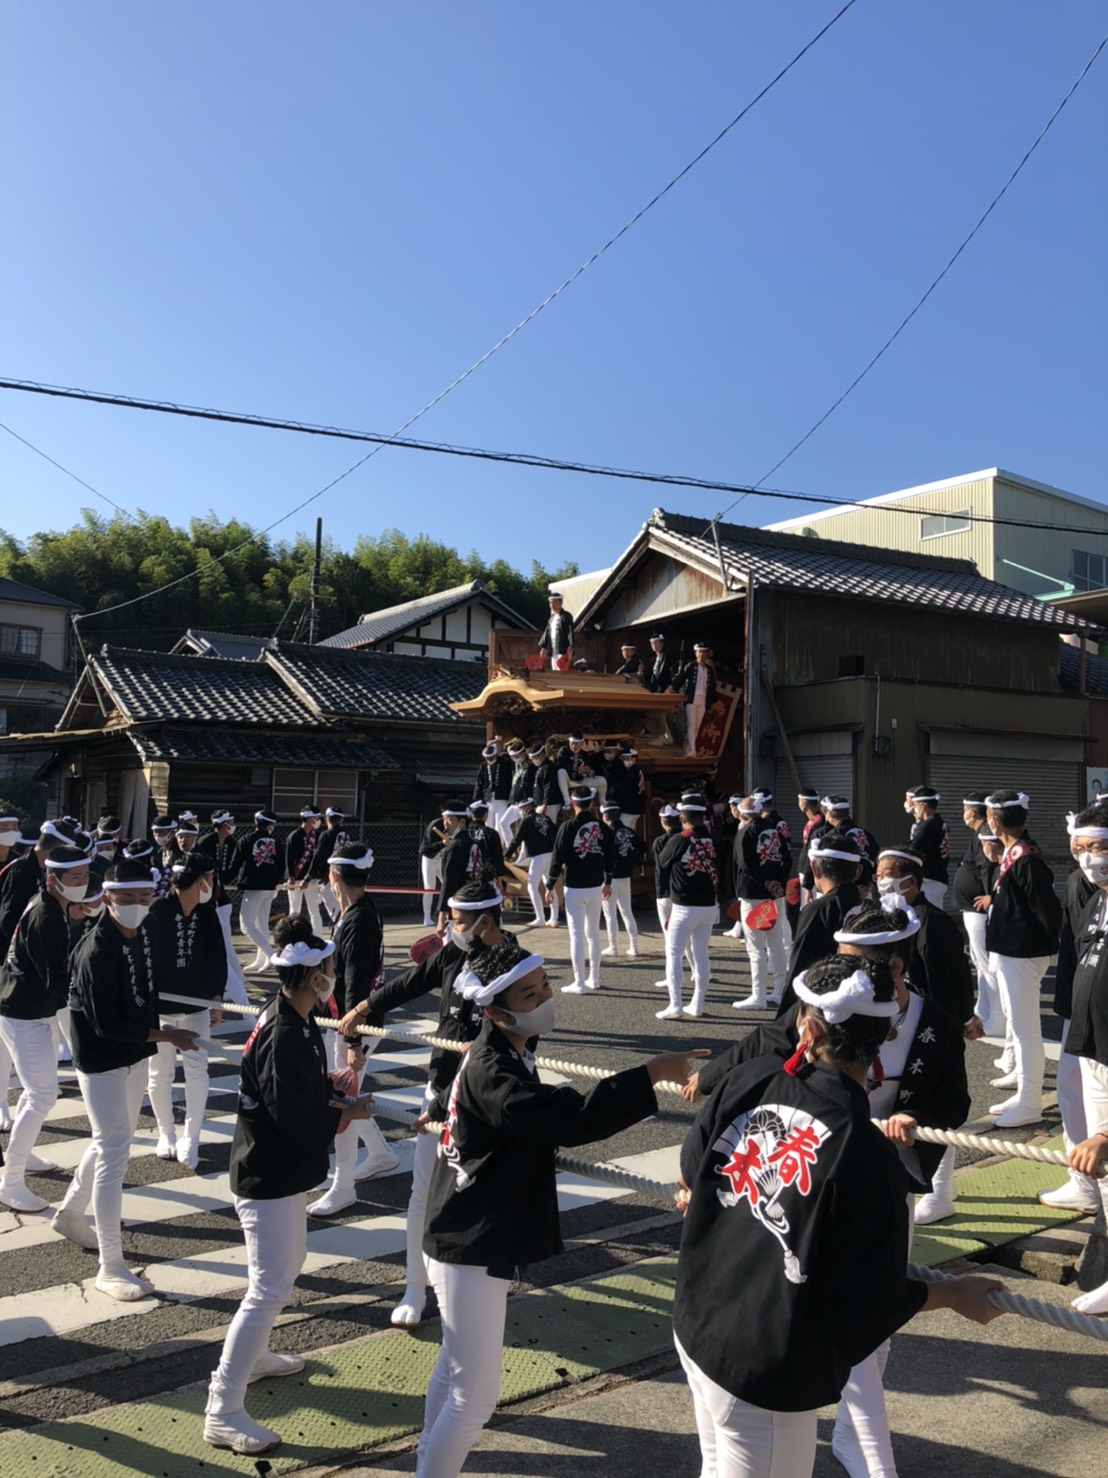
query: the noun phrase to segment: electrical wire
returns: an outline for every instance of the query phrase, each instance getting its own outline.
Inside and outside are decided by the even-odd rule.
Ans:
[[[1012,185],[1108,44],[1107,34],[1092,53],[1082,70],[1004,184],[944,266],[909,312],[861,371],[823,414],[804,434],[764,475],[754,486],[758,489],[793,456],[831,416],[863,381],[922,308],[972,241]],[[716,517],[723,519],[748,494],[744,493]]]
[[[47,453],[1,421],[0,428],[30,450],[109,505],[126,518],[133,518],[132,514]]]
[[[875,509],[917,517],[947,514],[951,510],[901,506],[832,497],[806,491],[745,485],[686,474],[661,473],[577,461],[538,454],[462,446],[271,417],[206,408],[0,377],[0,390],[5,389],[92,402],[138,410],[373,444],[377,446],[546,470],[728,494],[767,498],[848,509]],[[1007,526],[1036,531],[1073,533],[1093,537],[1106,537],[1086,527],[1024,520],[992,515],[965,513],[959,515],[971,523]],[[269,530],[260,530],[256,539]]]
[[[393,437],[381,439],[378,445],[315,492],[243,543],[176,579],[130,600],[73,618],[75,622],[122,609],[170,589],[197,575],[212,563],[220,563],[284,522],[323,496],[400,436],[467,380],[562,294],[614,246],[724,139],[761,100],[779,83],[855,4],[857,0],[845,0],[844,4],[741,110],[680,170],[638,211],[597,250],[508,332],[397,429]]]

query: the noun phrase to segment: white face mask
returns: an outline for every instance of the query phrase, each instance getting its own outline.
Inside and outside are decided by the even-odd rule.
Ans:
[[[113,915],[117,923],[124,928],[133,929],[140,928],[150,911],[150,904],[114,904],[113,909]]]
[[[83,901],[87,893],[87,884],[77,885],[66,885],[59,882],[58,889],[65,901],[72,903],[78,903]]]
[[[213,888],[211,885],[202,885],[200,889],[199,900],[202,904],[207,902],[212,898]]]
[[[19,830],[4,830],[0,832],[0,845],[10,847],[15,845],[19,842],[20,836]]]
[[[88,908],[86,916],[91,919],[99,918],[104,911],[105,907],[105,902],[102,897],[97,904]]]
[[[505,1011],[505,1015],[511,1018],[506,1028],[515,1035],[528,1039],[547,1035],[553,1030],[555,1023],[555,1004],[553,998],[548,998],[528,1013],[510,1013]]]
[[[108,859],[114,859],[117,853],[118,848],[117,843],[102,843],[97,845],[97,852],[99,856]]]
[[[452,922],[450,928],[450,939],[459,949],[468,954],[472,950],[476,940],[474,931],[477,924],[472,925],[469,929],[464,929],[456,923]]]
[[[1077,859],[1078,865],[1089,882],[1097,886],[1101,886],[1108,882],[1108,857],[1094,855],[1088,852],[1082,852]]]
[[[237,829],[236,825],[232,823],[226,826],[226,835],[230,836],[234,835]]]
[[[313,978],[312,983],[315,994],[321,1003],[326,1002],[332,996],[334,988],[334,979],[318,972]]]
[[[912,886],[912,878],[883,877],[875,879],[879,894],[883,896],[896,895],[905,896]]]

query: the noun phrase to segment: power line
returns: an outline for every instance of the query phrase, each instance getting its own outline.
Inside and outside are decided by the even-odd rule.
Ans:
[[[220,563],[284,522],[332,489],[406,431],[456,389],[517,335],[615,245],[730,133],[745,116],[779,83],[855,4],[856,0],[847,1],[744,107],[676,174],[638,211],[596,251],[506,334],[397,429],[392,438],[381,438],[372,450],[252,538],[219,556],[208,563]],[[107,614],[134,604],[171,588],[200,573],[206,564],[154,590],[93,614]],[[75,622],[88,617],[74,617]]]
[[[116,510],[125,517],[132,518],[132,514],[38,447],[4,423],[0,422],[0,428],[33,452]]]
[[[825,412],[767,472],[754,486],[759,488],[794,455],[846,400],[875,366],[921,309],[977,234],[1033,155],[1108,43],[1107,34],[1095,49],[1080,73],[1004,184],[931,284],[873,357]],[[723,518],[734,507],[733,503],[716,517]]]
[[[148,400],[138,397],[49,385],[0,377],[0,390],[7,389],[158,413],[358,442],[465,459],[719,493],[768,498],[847,509],[875,509],[914,516],[944,515],[949,509],[901,506],[840,498],[803,491],[767,488],[681,474],[654,472],[581,462],[539,454],[470,447],[264,416]],[[1045,532],[1062,532],[1103,537],[1087,527],[1035,522],[990,515],[968,513],[961,516],[971,523],[1006,526]],[[229,550],[221,558],[237,551]]]

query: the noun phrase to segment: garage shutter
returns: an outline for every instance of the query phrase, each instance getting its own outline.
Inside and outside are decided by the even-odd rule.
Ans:
[[[853,732],[832,731],[825,734],[798,735],[790,741],[801,783],[819,789],[820,795],[840,794],[853,801]],[[777,809],[788,824],[794,838],[799,836],[804,820],[796,805],[796,789],[791,769],[785,757],[779,754],[775,759],[774,784]]]
[[[1061,888],[1072,868],[1065,814],[1082,806],[1084,767],[1078,763],[1037,759],[988,759],[978,756],[930,755],[927,779],[941,795],[940,809],[951,831],[951,858],[961,858],[965,834],[960,817],[962,799],[968,790],[1024,789],[1031,798],[1028,828],[1055,874],[1056,885]]]

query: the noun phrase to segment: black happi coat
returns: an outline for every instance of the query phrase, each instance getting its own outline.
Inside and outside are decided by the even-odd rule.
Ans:
[[[521,820],[510,844],[505,853],[505,860],[514,860],[525,849],[528,859],[550,854],[553,850],[557,829],[556,823],[547,816],[532,812]]]
[[[975,912],[974,903],[975,898],[988,894],[991,890],[996,867],[986,859],[977,831],[971,830],[964,855],[955,874],[953,889],[953,903],[961,912]]]
[[[285,859],[289,881],[302,882],[313,877],[312,867],[320,838],[319,829],[308,832],[299,827],[289,835],[286,842]]]
[[[448,940],[441,949],[378,987],[374,992],[370,1003],[375,1015],[381,1015],[437,989],[439,993],[439,1020],[434,1036],[463,1045],[476,1039],[485,1018],[482,1009],[453,989],[453,982],[469,962],[470,956]],[[434,1046],[430,1057],[428,1079],[431,1088],[440,1095],[450,1087],[462,1062],[462,1052]],[[472,952],[475,957],[485,948],[475,939]],[[506,943],[516,944],[515,936],[502,930]]]
[[[860,904],[860,895],[856,883],[840,884],[826,893],[816,894],[800,913],[790,955],[788,979],[777,1015],[782,1015],[797,1000],[791,984],[796,976],[817,961],[839,952],[833,935],[843,928],[846,915]]]
[[[564,886],[574,888],[600,887],[611,880],[613,865],[613,845],[610,830],[589,810],[573,814],[559,826],[546,882],[549,889],[564,872]]]
[[[482,852],[484,860],[482,866],[488,868],[498,877],[504,874],[503,844],[497,831],[483,822],[472,820],[468,825],[471,842]]]
[[[672,690],[681,693],[686,704],[692,704],[695,700],[697,677],[702,665],[694,660],[685,664],[671,681]],[[712,664],[703,664],[706,672],[705,701],[705,711],[710,710],[716,701],[717,691],[715,672]]]
[[[235,854],[234,867],[234,882],[242,890],[274,892],[284,876],[280,848],[277,838],[271,832],[256,828],[243,838]]]
[[[533,796],[537,806],[563,805],[563,797],[558,778],[558,767],[556,762],[546,759],[534,767]]]
[[[655,875],[655,889],[656,897],[668,899],[670,895],[670,864],[662,861],[662,855],[667,843],[675,833],[662,831],[652,844],[652,858]]]
[[[1062,909],[1053,889],[1053,873],[1044,861],[1038,845],[1024,836],[1005,851],[994,880],[992,903],[986,916],[985,944],[990,951],[1015,958],[1035,958],[1053,955],[1058,951]]]
[[[921,927],[912,940],[913,956],[908,969],[912,982],[922,995],[933,1001],[953,1018],[964,1025],[973,1018],[976,989],[976,982],[964,945],[962,933],[955,923],[943,910],[932,905],[921,891],[911,906],[919,918]]]
[[[473,881],[479,880],[482,872],[488,864],[488,851],[472,833],[469,827],[465,826],[451,835],[441,855],[442,882],[436,912],[447,912],[448,901],[460,888]]]
[[[437,817],[426,825],[419,849],[419,855],[425,858],[432,859],[440,855],[446,844],[443,839],[441,819]]]
[[[154,952],[155,944],[147,920],[131,939],[125,937],[106,911],[95,926],[83,936],[72,954],[69,1002],[74,1067],[88,1075],[133,1065],[156,1052],[156,1045],[148,1040],[150,1032],[158,1027]]]
[[[617,768],[613,768],[608,777],[608,800],[616,802],[620,805],[621,813],[636,816],[641,815],[644,808],[645,782],[641,766],[637,763],[626,767],[622,761],[617,761]]]
[[[340,1019],[363,1000],[372,1003],[371,993],[380,980],[383,968],[383,927],[376,907],[369,895],[361,894],[339,918],[333,934],[335,946],[335,984],[333,996]],[[356,1035],[347,1040],[361,1046],[362,1038]]]
[[[585,1095],[568,1086],[553,1087],[540,1082],[530,1054],[523,1058],[493,1022],[486,1018],[476,1041],[466,1055],[447,1096],[444,1128],[430,1187],[424,1251],[438,1261],[486,1268],[492,1277],[513,1278],[518,1269],[563,1251],[556,1193],[555,1153],[558,1146],[577,1146],[610,1136],[657,1111],[657,1101],[645,1067],[636,1067],[600,1081]]]
[[[319,1029],[310,1017],[305,1020],[282,993],[261,1014],[242,1051],[238,1111],[230,1158],[230,1188],[237,1197],[266,1200],[295,1195],[315,1187],[327,1177],[329,1147],[338,1129],[342,1110],[330,1106],[331,1095],[325,1046]],[[353,1125],[344,1132],[356,1133]]]
[[[1055,1013],[1064,1019],[1071,1017],[1073,982],[1077,964],[1076,942],[1082,930],[1082,919],[1090,898],[1099,890],[1084,875],[1079,866],[1071,872],[1066,883],[1056,967],[1053,1004]]]
[[[51,1018],[66,1005],[69,988],[69,956],[71,940],[71,927],[63,904],[44,892],[33,899],[20,918],[0,972],[0,1015],[25,1020]]]
[[[905,1173],[894,1148],[869,1121],[867,1093],[859,1084],[823,1063],[805,1064],[792,1077],[776,1058],[760,1058],[727,1075],[702,1110],[681,1151],[681,1173],[692,1194],[682,1233],[674,1314],[674,1333],[689,1356],[708,1377],[738,1398],[768,1410],[805,1411],[837,1401],[852,1368],[920,1310],[927,1287],[906,1277],[908,1234]]]
[[[177,1016],[194,1013],[200,1008],[161,998],[165,993],[207,999],[217,1003],[223,998],[228,972],[228,962],[222,929],[214,908],[199,903],[186,918],[175,892],[153,904],[146,924],[155,945],[155,982],[157,989],[157,1009],[160,1015]]]
[[[1108,895],[1099,887],[1085,906],[1075,938],[1076,965],[1073,978],[1070,1025],[1066,1037],[1066,1048],[1071,1054],[1089,1058],[1108,1067],[1108,959],[1105,955],[1105,942],[1108,937]]]
[[[337,849],[350,843],[352,838],[341,821],[337,826],[324,826],[317,835],[318,839],[309,874],[314,881],[326,881],[332,856]]]
[[[500,754],[491,760],[483,760],[478,771],[473,790],[472,799],[490,803],[494,801],[505,801],[509,798],[515,766],[505,754]]]
[[[508,797],[509,805],[516,805],[533,797],[535,780],[535,768],[529,759],[525,758],[513,766],[512,775]]]
[[[782,891],[792,871],[792,856],[788,826],[775,811],[765,818],[757,817],[736,835],[734,847],[736,897],[746,900],[761,900],[776,896],[767,885],[777,883]]]
[[[45,892],[45,871],[39,864],[38,856],[32,851],[7,863],[0,871],[0,954],[6,954],[18,922],[26,907],[39,892]]]
[[[612,844],[613,865],[612,878],[629,878],[633,876],[645,852],[645,843],[637,833],[617,820],[616,824],[610,828]]]
[[[564,609],[560,612],[550,615],[539,641],[539,650],[546,653],[552,657],[565,655],[574,644],[574,619],[572,613]]]
[[[690,906],[712,906],[718,904],[718,871],[715,849],[710,829],[705,823],[668,836],[658,858],[657,866],[669,872],[669,895],[674,903]]]
[[[910,1114],[922,1127],[945,1130],[961,1127],[969,1111],[970,1102],[965,1065],[965,1040],[958,1022],[925,997],[893,1111]],[[786,1061],[799,1046],[798,1002],[794,1002],[785,1015],[757,1028],[734,1047],[707,1062],[698,1072],[699,1093],[709,1098],[727,1074],[735,1068],[759,1057],[774,1056]],[[929,1192],[945,1147],[920,1141],[902,1156],[912,1192]]]
[[[924,878],[946,884],[949,878],[949,842],[948,829],[941,815],[937,814],[914,823],[910,830],[909,849],[921,858]]]
[[[651,692],[665,692],[671,689],[677,670],[675,662],[663,651],[645,660],[645,685]]]
[[[807,839],[808,848],[818,838],[833,848],[836,836],[848,836],[861,850],[861,870],[858,881],[861,886],[869,883],[874,876],[879,849],[876,839],[868,830],[861,827],[852,817],[848,816],[834,825],[825,821],[814,827]],[[805,871],[802,876],[803,885],[810,891],[814,891],[814,877],[812,873],[810,857],[806,855]]]

